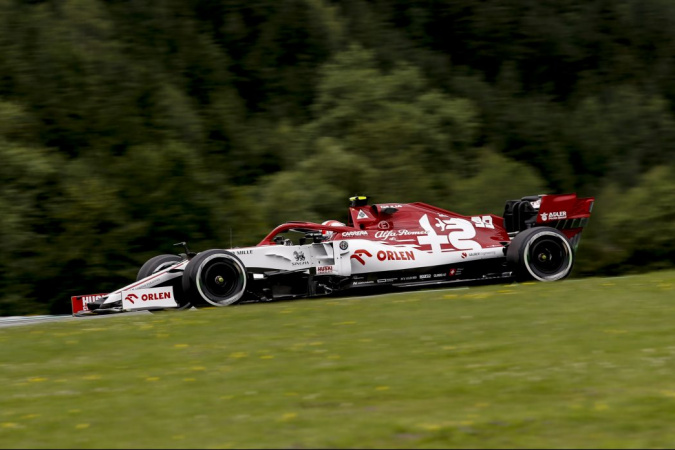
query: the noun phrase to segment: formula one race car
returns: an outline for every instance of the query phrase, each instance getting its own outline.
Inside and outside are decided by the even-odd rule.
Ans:
[[[314,297],[358,291],[374,292],[376,287],[405,288],[437,286],[463,282],[536,280],[545,282],[563,279],[571,273],[581,233],[591,214],[594,198],[577,198],[576,194],[532,196],[506,202],[503,218],[492,214],[464,216],[423,203],[370,204],[365,196],[352,197],[346,224],[333,220],[321,224],[308,222],[289,222],[279,225],[255,247],[206,250],[198,253],[190,252],[184,242],[185,253],[158,255],[147,261],[139,270],[136,282],[108,294],[72,296],[73,313],[78,315],[143,310],[179,309],[232,305],[236,303]]]

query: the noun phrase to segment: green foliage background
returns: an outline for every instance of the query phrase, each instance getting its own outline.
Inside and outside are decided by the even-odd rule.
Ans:
[[[675,259],[675,167],[675,4],[662,0],[516,1],[424,0],[415,2],[384,0],[213,0],[145,2],[122,0],[0,0],[0,232],[3,256],[0,260],[0,315],[67,312],[70,294],[104,292],[131,280],[142,263],[154,254],[174,252],[170,244],[187,239],[193,250],[254,244],[274,225],[289,220],[344,219],[347,196],[364,192],[380,202],[424,201],[462,213],[487,212],[501,214],[504,200],[540,193],[575,192],[597,198],[595,212],[583,239],[575,274],[618,273],[672,266]]]

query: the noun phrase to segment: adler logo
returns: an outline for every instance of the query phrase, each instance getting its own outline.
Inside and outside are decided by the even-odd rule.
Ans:
[[[541,216],[542,221],[559,220],[566,219],[567,217],[567,212],[565,211],[560,211],[558,212],[542,213]]]

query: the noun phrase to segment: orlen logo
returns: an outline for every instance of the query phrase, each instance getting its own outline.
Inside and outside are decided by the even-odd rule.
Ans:
[[[318,267],[317,268],[317,274],[319,274],[332,273],[334,270],[333,266],[320,266]]]
[[[140,301],[146,301],[172,299],[171,292],[159,292],[157,293],[142,294],[140,297]],[[139,296],[133,293],[129,293],[131,294],[126,295],[126,300],[135,305],[135,300],[139,300]]]
[[[411,251],[378,251],[377,256],[378,260],[382,261],[387,260],[415,260],[415,254]]]
[[[387,260],[392,261],[400,261],[415,260],[415,256],[413,251],[385,251],[381,250],[377,252],[377,258],[379,261],[383,261]],[[366,250],[360,249],[355,251],[353,255],[349,258],[355,259],[365,266],[365,261],[362,256],[372,257],[372,254]]]
[[[355,259],[363,265],[365,265],[365,260],[361,257],[365,255],[369,258],[373,257],[371,253],[364,249],[357,249],[350,257],[350,259]]]

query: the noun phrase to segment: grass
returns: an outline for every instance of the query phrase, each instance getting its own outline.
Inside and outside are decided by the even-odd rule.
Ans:
[[[157,314],[122,315],[105,319],[82,319],[0,329],[0,448],[670,448],[675,440],[675,338],[675,271],[622,278],[570,280],[554,283],[529,283],[355,298],[309,300]]]

